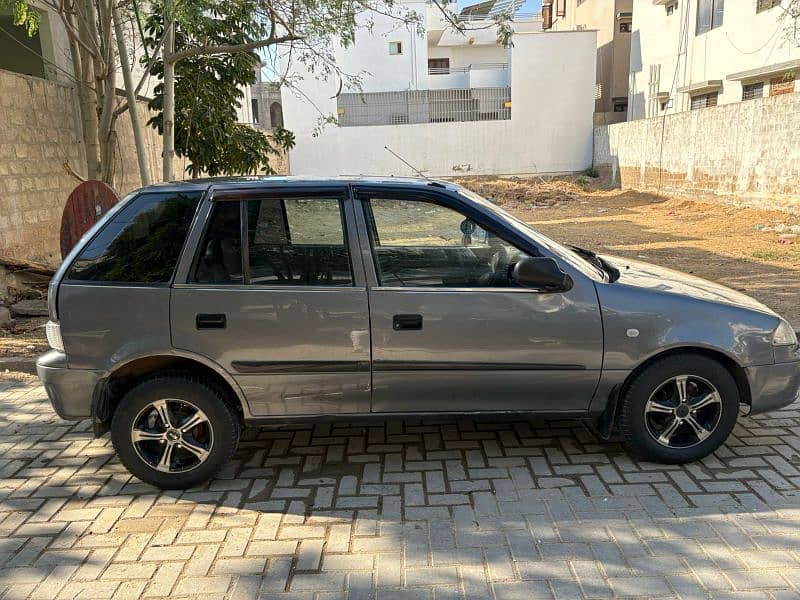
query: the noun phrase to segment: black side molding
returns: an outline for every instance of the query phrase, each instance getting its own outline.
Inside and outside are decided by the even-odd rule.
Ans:
[[[232,366],[237,373],[250,374],[295,374],[318,373],[339,373],[370,372],[370,361],[233,361]]]
[[[541,371],[586,370],[586,366],[574,364],[511,363],[460,362],[399,361],[379,361],[373,361],[373,370],[377,372],[398,371],[518,371]]]

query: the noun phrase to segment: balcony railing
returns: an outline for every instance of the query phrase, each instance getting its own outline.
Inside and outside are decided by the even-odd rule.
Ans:
[[[427,72],[431,75],[463,73],[468,73],[473,70],[508,70],[508,63],[476,63],[461,67],[449,67],[429,68]]]
[[[487,88],[415,90],[392,92],[360,93],[343,93],[338,98],[337,107],[339,127],[368,126],[475,121],[506,120],[511,117],[511,87],[488,87]]]

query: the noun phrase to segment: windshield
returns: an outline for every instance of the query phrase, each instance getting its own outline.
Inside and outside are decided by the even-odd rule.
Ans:
[[[607,280],[607,273],[576,252],[546,237],[526,223],[488,200],[468,189],[456,184],[451,184],[458,193],[476,203],[490,212],[523,235],[533,240],[537,246],[545,248],[562,259],[580,272],[593,279],[603,281]]]

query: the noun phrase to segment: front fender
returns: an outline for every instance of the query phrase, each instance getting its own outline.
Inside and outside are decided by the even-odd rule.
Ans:
[[[654,290],[615,284],[597,284],[597,288],[604,328],[604,357],[603,370],[631,370],[657,354],[676,348],[699,348],[721,352],[742,367],[774,363],[771,335],[776,325],[777,317],[756,310]]]

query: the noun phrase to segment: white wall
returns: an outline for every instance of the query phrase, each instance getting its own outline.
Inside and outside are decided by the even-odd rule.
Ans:
[[[631,41],[629,118],[634,119],[657,115],[647,113],[648,82],[650,77],[650,65],[662,65],[659,91],[669,92],[674,106],[666,114],[688,109],[688,94],[676,92],[676,88],[705,80],[723,80],[717,103],[722,104],[741,101],[741,84],[737,81],[726,81],[727,75],[800,58],[800,48],[785,39],[783,28],[789,25],[789,19],[779,22],[783,11],[779,6],[756,14],[756,0],[730,0],[724,4],[723,25],[696,36],[697,0],[679,0],[677,12],[667,16],[664,6],[653,5],[652,0],[634,0],[632,37]],[[678,56],[678,39],[683,17],[688,21],[688,51]],[[678,83],[672,85],[674,77]]]
[[[460,174],[508,174],[569,172],[582,170],[591,165],[596,43],[595,32],[518,33],[514,38],[514,59],[511,66],[512,106],[511,120],[366,127],[340,127],[328,125],[316,138],[308,126],[311,120],[298,110],[295,102],[284,102],[286,126],[296,134],[296,145],[290,152],[290,173],[304,175],[415,175],[413,171],[383,148],[388,146],[426,174],[433,176],[450,176]]]

